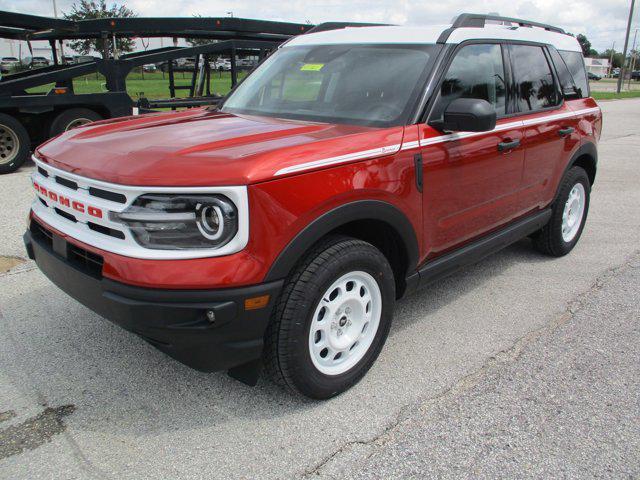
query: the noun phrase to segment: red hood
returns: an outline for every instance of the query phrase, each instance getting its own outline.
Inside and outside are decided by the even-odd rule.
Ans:
[[[312,123],[251,116],[239,116],[199,109],[180,112],[119,119],[94,124],[69,131],[39,147],[37,151],[38,156],[51,165],[83,176],[115,183],[131,185],[180,186],[233,185],[254,183],[272,178],[277,171],[294,165],[402,143],[403,128],[376,129],[368,127]]]

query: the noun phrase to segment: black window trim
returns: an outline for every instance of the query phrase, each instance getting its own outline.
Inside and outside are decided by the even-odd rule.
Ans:
[[[556,51],[560,57],[563,61],[568,69],[575,86],[575,79],[571,71],[566,63],[566,61],[562,55],[562,52],[572,53],[576,53],[580,55],[582,59],[583,70],[585,75],[587,88],[587,92],[582,97],[583,99],[591,97],[590,86],[588,75],[582,52],[567,50],[559,50],[552,46]]]
[[[551,72],[557,94],[560,101],[558,104],[553,106],[526,111],[521,111],[518,109],[511,117],[517,117],[539,113],[557,110],[561,109],[563,106],[565,101],[561,86],[555,68],[548,50],[548,45],[542,43],[523,41],[508,41],[504,43],[509,47],[510,56],[512,50],[510,46],[515,45],[519,45],[541,47],[549,68]],[[515,94],[516,85],[514,76],[512,77],[514,92]],[[513,72],[513,60],[510,64]],[[513,103],[517,106],[517,102]]]
[[[544,43],[528,41],[496,39],[485,39],[479,38],[465,41],[453,46],[447,52],[443,51],[444,59],[436,64],[438,69],[434,74],[433,78],[438,79],[433,89],[434,82],[432,78],[425,87],[426,100],[416,116],[416,121],[412,124],[428,124],[431,120],[433,109],[439,95],[441,85],[448,69],[458,51],[465,46],[475,44],[500,44],[502,48],[505,73],[505,82],[507,86],[506,98],[507,106],[506,114],[497,116],[497,120],[515,118],[542,112],[558,110],[563,107],[565,100],[556,70],[548,51],[549,45]],[[513,74],[513,65],[510,45],[524,45],[541,47],[549,65],[553,79],[560,101],[557,105],[525,112],[519,111],[515,99],[515,92],[516,86]]]
[[[431,116],[435,105],[439,96],[441,85],[450,66],[459,51],[463,48],[470,45],[478,45],[497,44],[501,47],[505,77],[506,96],[505,103],[507,113],[496,116],[498,120],[510,117],[509,109],[511,89],[510,87],[512,80],[511,76],[512,70],[510,64],[505,63],[506,59],[505,54],[505,41],[500,39],[471,39],[460,43],[451,48],[439,66],[439,70],[436,74],[435,88],[433,88],[418,120],[416,123],[421,124],[432,122]]]

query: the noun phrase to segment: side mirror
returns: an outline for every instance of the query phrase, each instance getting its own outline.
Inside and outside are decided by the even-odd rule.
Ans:
[[[456,131],[483,132],[493,130],[496,124],[496,113],[493,107],[490,103],[483,99],[463,98],[459,98],[452,101],[445,110],[442,125],[443,130]]]

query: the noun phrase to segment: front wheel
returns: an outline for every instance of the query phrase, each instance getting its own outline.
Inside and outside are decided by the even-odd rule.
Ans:
[[[583,231],[588,213],[590,197],[590,182],[587,174],[582,167],[572,167],[566,174],[560,185],[557,198],[552,207],[552,215],[547,225],[533,236],[534,244],[539,251],[548,255],[559,257],[568,254],[576,245]]]
[[[267,333],[265,345],[265,366],[267,374],[277,383],[312,398],[326,399],[345,391],[359,381],[374,363],[386,340],[392,319],[395,299],[395,284],[392,270],[385,256],[376,248],[367,242],[347,237],[333,237],[314,248],[286,283],[282,295]]]

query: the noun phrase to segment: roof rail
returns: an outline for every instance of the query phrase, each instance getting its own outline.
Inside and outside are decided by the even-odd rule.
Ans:
[[[351,27],[360,27],[383,26],[389,26],[389,24],[371,23],[340,22],[325,22],[315,26],[305,33],[316,33],[326,31],[341,29]]]
[[[487,21],[495,21],[516,24],[522,27],[535,27],[542,28],[548,31],[564,34],[567,33],[561,28],[542,23],[508,17],[504,17],[496,15],[479,14],[463,13],[458,16],[453,23],[452,28],[474,27],[479,28],[485,27]]]

